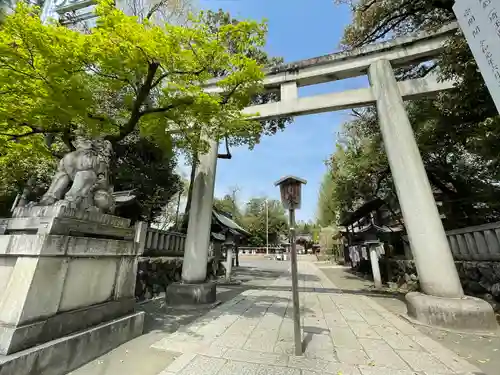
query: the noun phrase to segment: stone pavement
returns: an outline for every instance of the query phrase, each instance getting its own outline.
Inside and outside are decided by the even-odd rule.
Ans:
[[[498,375],[500,372],[500,331],[492,332],[479,332],[469,331],[463,332],[418,324],[411,323],[416,328],[423,334],[428,336],[454,352],[462,358],[479,367],[484,373],[492,375]],[[376,290],[372,281],[356,275],[349,267],[337,265],[330,262],[316,262],[316,264],[329,279],[333,283],[345,293],[361,294],[372,298],[389,311],[401,316],[405,316],[406,312],[406,306],[404,297],[405,293],[386,288]]]
[[[165,337],[152,345],[155,349],[180,353],[179,357],[158,375],[251,375],[255,374],[284,375],[314,375],[325,374],[348,375],[411,375],[482,374],[480,370],[416,329],[410,324],[382,307],[369,297],[342,293],[311,262],[299,262],[301,311],[304,356],[293,356],[293,331],[290,277],[284,276],[277,278],[271,285],[248,290],[213,310],[194,322]]]

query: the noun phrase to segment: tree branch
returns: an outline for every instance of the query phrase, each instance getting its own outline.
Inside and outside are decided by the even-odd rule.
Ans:
[[[110,135],[105,138],[112,143],[118,142],[124,138],[134,130],[142,115],[141,112],[141,108],[148,97],[152,88],[152,83],[155,75],[159,67],[159,63],[155,62],[150,62],[148,66],[148,72],[144,82],[138,91],[138,93],[132,109],[130,117],[127,123],[120,130],[119,134],[115,136]]]
[[[360,10],[361,12],[365,12],[375,4],[379,0],[372,0],[365,4],[360,6]]]
[[[137,88],[129,79],[121,77],[117,75],[104,73],[92,64],[88,63],[86,63],[88,69],[89,69],[95,74],[102,77],[112,79],[123,82],[129,85],[134,91],[137,96],[138,94]]]
[[[358,118],[362,118],[363,116],[359,111],[355,109],[351,109],[353,115]]]
[[[140,112],[140,116],[147,115],[145,114],[159,113],[166,112],[174,108],[184,105],[189,105],[194,103],[194,99],[190,98],[184,98],[180,100],[179,100],[175,103],[173,103],[167,106],[163,107],[154,108],[146,109]]]
[[[28,78],[35,80],[44,80],[39,77],[35,75],[32,75],[23,71],[19,70],[12,66],[8,64],[7,64],[5,60],[0,60],[0,61],[2,64],[1,66],[0,64],[0,69],[4,69],[9,70],[14,72],[25,76]]]
[[[116,122],[116,121],[106,116],[102,115],[93,114],[89,112],[88,114],[87,112],[87,117],[91,119],[97,120],[101,122],[109,122],[114,126],[118,127],[119,126]]]
[[[76,150],[75,146],[73,145],[73,141],[75,138],[74,134],[72,133],[70,129],[66,129],[62,134],[61,137],[62,141],[63,141],[70,151],[72,151]]]
[[[222,100],[221,105],[223,105],[227,104],[230,99],[234,94],[239,86],[241,86],[241,83],[237,83],[230,92],[225,95],[223,102]]]
[[[16,119],[14,118],[9,118],[8,121],[15,123],[17,124],[15,125],[27,127],[31,129],[31,131],[24,133],[20,134],[4,133],[0,133],[0,136],[3,136],[12,137],[8,140],[12,140],[15,141],[20,138],[22,138],[33,135],[38,134],[56,133],[60,133],[62,131],[58,130],[53,131],[46,129],[39,128],[31,125],[27,123],[18,123]]]
[[[457,192],[447,186],[446,183],[441,180],[435,172],[435,171],[430,168],[426,168],[427,175],[431,185],[433,185],[440,190],[441,190],[441,192],[449,197],[455,197],[459,195]]]
[[[145,19],[149,19],[148,20],[153,16],[155,12],[159,10],[162,5],[164,5],[163,3],[165,2],[161,1],[157,2],[159,3],[154,4],[148,12],[145,17]]]
[[[231,159],[232,157],[231,153],[230,153],[228,141],[228,137],[226,136],[225,138],[226,154],[218,154],[217,158],[224,159]],[[225,97],[223,101],[222,100],[221,105],[223,105],[227,104],[230,99],[237,89],[241,84],[242,83],[237,83],[233,88]]]
[[[382,181],[388,176],[390,172],[390,168],[388,167],[382,171],[379,176],[377,180],[376,187],[373,195],[376,196],[381,186]]]
[[[157,85],[161,83],[162,80],[170,75],[176,74],[181,75],[186,75],[191,74],[197,76],[198,76],[205,71],[206,71],[206,67],[204,67],[196,71],[175,71],[167,72],[163,74],[152,84],[152,88],[156,87]]]
[[[438,65],[435,63],[427,67],[421,72],[422,76],[422,77],[426,77],[429,73],[436,69]]]
[[[7,136],[11,138],[9,140],[13,141],[17,141],[18,139],[26,137],[37,134],[43,134],[47,132],[42,129],[36,128],[29,132],[21,134],[20,134],[0,133],[0,136]]]
[[[164,107],[160,107],[156,108],[146,109],[140,112],[141,117],[142,116],[148,114],[156,113],[160,113],[168,111],[178,106],[172,104]]]
[[[369,43],[373,42],[383,37],[408,18],[413,15],[420,10],[425,10],[422,8],[413,8],[404,13],[400,14],[396,14],[384,20],[357,43],[352,48],[357,48]],[[382,29],[387,28],[386,31]]]
[[[152,88],[154,88],[161,83],[161,81],[169,75],[169,73],[165,73],[161,75],[160,76],[152,85]]]

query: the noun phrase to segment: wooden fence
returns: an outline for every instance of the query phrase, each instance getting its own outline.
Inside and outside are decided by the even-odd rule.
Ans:
[[[256,247],[244,246],[240,246],[239,248],[238,246],[239,254],[247,255],[250,254],[264,254],[268,253],[266,247]],[[284,247],[270,246],[269,247],[268,249],[270,254],[274,254],[280,251],[283,251]]]
[[[500,222],[493,223],[451,230],[446,232],[447,237],[454,259],[464,261],[500,261]],[[407,237],[404,235],[405,243],[405,251],[407,258],[411,258],[411,253],[407,244]]]
[[[453,255],[456,260],[475,260],[500,261],[500,222],[493,223],[459,229],[453,230],[446,232],[447,236]]]
[[[144,256],[183,256],[185,245],[186,235],[182,233],[161,230],[157,229],[149,228],[147,230],[144,251]]]

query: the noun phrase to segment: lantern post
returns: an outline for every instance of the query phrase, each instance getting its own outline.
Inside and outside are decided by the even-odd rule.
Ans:
[[[307,183],[307,181],[293,176],[286,176],[277,181],[274,186],[280,186],[281,200],[283,205],[289,212],[289,217],[291,256],[292,291],[294,330],[294,335],[295,355],[299,356],[302,355],[302,342],[300,322],[300,313],[298,287],[297,253],[296,251],[295,236],[295,209],[300,209],[301,201],[301,189],[302,185]]]

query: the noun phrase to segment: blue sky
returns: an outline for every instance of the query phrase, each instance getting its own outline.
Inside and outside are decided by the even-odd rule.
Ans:
[[[343,122],[349,118],[349,111],[297,117],[283,132],[271,137],[265,137],[252,151],[245,148],[232,149],[233,158],[229,160],[219,160],[217,168],[216,188],[215,195],[221,197],[235,186],[239,188],[238,199],[241,205],[252,196],[267,196],[279,200],[279,192],[273,183],[281,177],[290,174],[306,179],[308,183],[303,189],[302,209],[297,212],[297,220],[314,220],[316,212],[319,187],[326,168],[324,162],[334,149],[338,132]],[[344,27],[349,23],[350,13],[348,7],[335,5],[333,0],[200,0],[201,9],[226,10],[234,17],[240,19],[267,19],[269,31],[267,38],[266,50],[270,56],[281,56],[288,62],[319,56],[337,51]],[[307,96],[368,86],[366,78],[357,78],[334,83],[307,87],[299,90],[299,96]]]

